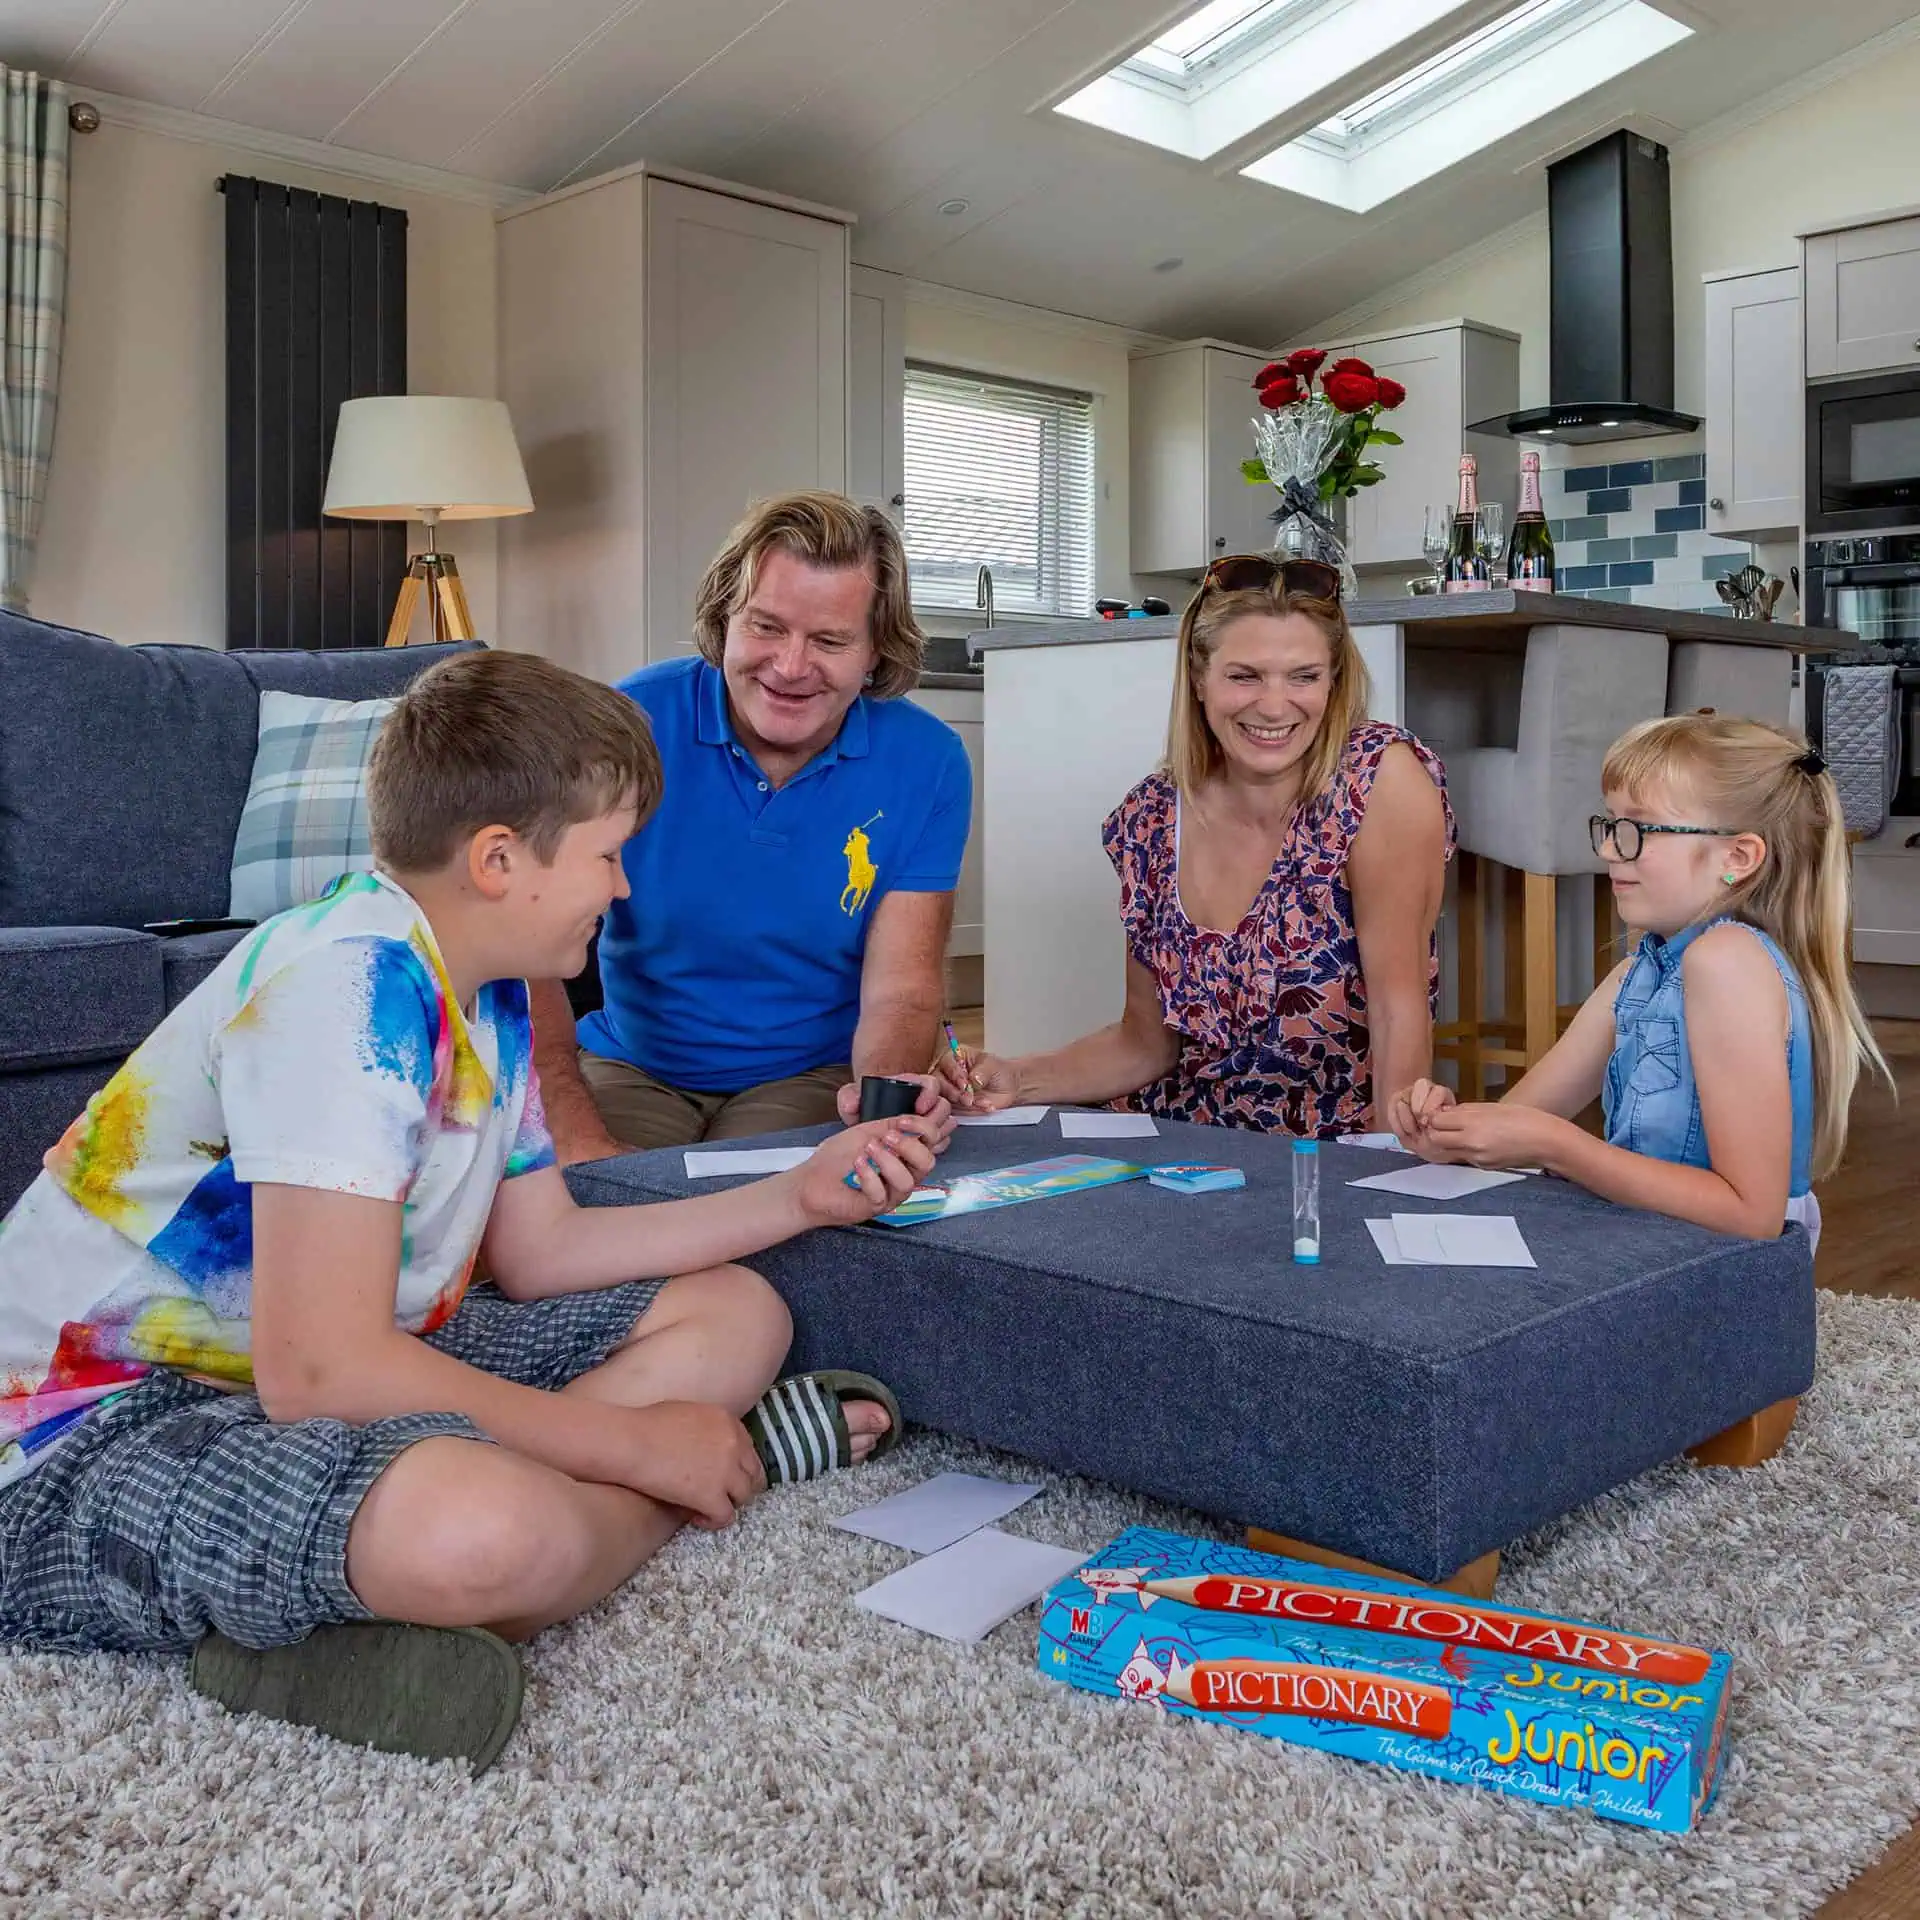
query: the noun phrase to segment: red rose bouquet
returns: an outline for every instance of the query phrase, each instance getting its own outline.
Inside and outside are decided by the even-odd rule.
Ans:
[[[1406,389],[1356,357],[1342,357],[1328,366],[1326,350],[1305,347],[1261,368],[1254,381],[1262,411],[1252,422],[1259,458],[1243,462],[1243,473],[1251,484],[1271,483],[1280,491],[1283,503],[1275,513],[1276,549],[1327,560],[1340,568],[1350,594],[1355,586],[1344,543],[1326,508],[1335,499],[1350,497],[1384,477],[1368,456],[1375,446],[1402,444],[1400,436],[1379,424],[1380,415],[1401,405]]]

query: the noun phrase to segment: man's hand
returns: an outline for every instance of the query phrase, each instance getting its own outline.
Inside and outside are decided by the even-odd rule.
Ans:
[[[1386,1115],[1389,1127],[1408,1151],[1418,1153],[1427,1128],[1434,1116],[1457,1104],[1453,1090],[1443,1084],[1422,1078],[1393,1095],[1387,1104]]]
[[[1445,1164],[1462,1164],[1486,1168],[1536,1167],[1550,1165],[1556,1140],[1573,1124],[1539,1109],[1507,1103],[1448,1104],[1430,1116],[1410,1145],[1423,1159]]]
[[[864,1123],[825,1141],[804,1164],[777,1178],[792,1182],[795,1198],[806,1227],[859,1224],[905,1201],[934,1166],[934,1151],[922,1135],[930,1122],[918,1115]],[[858,1180],[857,1188],[845,1184],[849,1172]]]
[[[887,1076],[916,1083],[922,1088],[915,1109],[916,1116],[925,1123],[920,1135],[935,1154],[944,1151],[953,1131],[952,1108],[948,1087],[937,1073],[920,1074],[902,1073]],[[838,1089],[836,1104],[842,1124],[848,1127],[859,1125],[860,1088],[857,1080]]]
[[[636,1150],[602,1130],[598,1132],[570,1132],[564,1137],[555,1133],[555,1151],[557,1163],[562,1167],[626,1155]]]
[[[968,1053],[964,1066],[949,1053],[938,1062],[943,1091],[955,1109],[962,1113],[981,1114],[1001,1111],[1018,1103],[1019,1078],[1013,1064],[986,1053]]]
[[[632,1469],[621,1477],[631,1490],[688,1513],[695,1525],[711,1531],[728,1527],[741,1509],[766,1487],[764,1470],[742,1423],[722,1406],[672,1401],[617,1411],[633,1437]]]

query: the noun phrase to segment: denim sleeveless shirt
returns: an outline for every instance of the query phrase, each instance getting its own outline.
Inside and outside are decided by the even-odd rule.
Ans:
[[[1707,1168],[1710,1159],[1686,1033],[1682,962],[1687,947],[1709,928],[1723,924],[1740,924],[1766,947],[1786,988],[1790,1019],[1787,1049],[1792,1120],[1790,1200],[1809,1194],[1813,1137],[1814,1081],[1810,1022],[1804,989],[1795,968],[1769,936],[1745,922],[1723,918],[1699,923],[1670,938],[1644,934],[1615,1000],[1616,1041],[1608,1064],[1603,1098],[1608,1143],[1669,1162]]]

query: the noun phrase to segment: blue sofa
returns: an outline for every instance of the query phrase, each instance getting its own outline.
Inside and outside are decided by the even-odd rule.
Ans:
[[[263,689],[355,700],[393,694],[453,647],[323,652],[233,652],[174,645],[124,646],[99,637],[0,612],[0,1209],[10,1206],[38,1171],[42,1156],[130,1050],[212,969],[240,935],[229,931],[163,939],[142,929],[160,921],[225,917],[233,841],[250,782]]]

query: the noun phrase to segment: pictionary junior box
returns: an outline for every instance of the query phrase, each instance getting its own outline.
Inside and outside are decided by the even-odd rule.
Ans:
[[[1729,1655],[1163,1531],[1133,1527],[1046,1596],[1039,1634],[1039,1671],[1069,1684],[1313,1748],[1550,1802],[1657,1829],[1688,1831],[1715,1794],[1730,1690]]]

